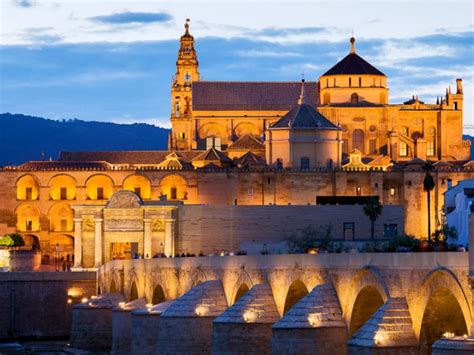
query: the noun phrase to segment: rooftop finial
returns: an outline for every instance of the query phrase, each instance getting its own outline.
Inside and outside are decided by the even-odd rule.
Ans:
[[[189,26],[190,20],[188,17],[186,20],[185,27],[185,31],[187,35],[189,32]]]
[[[355,38],[353,37],[350,38],[351,47],[350,52],[351,54],[355,54]]]
[[[305,81],[306,80],[302,79],[301,92],[300,96],[298,100],[298,103],[299,105],[307,103],[305,101],[305,86],[304,88]]]

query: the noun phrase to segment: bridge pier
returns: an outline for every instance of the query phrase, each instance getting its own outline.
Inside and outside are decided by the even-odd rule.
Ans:
[[[271,288],[268,284],[257,284],[248,291],[231,307],[213,321],[212,338],[212,354],[235,354],[239,353],[252,354],[270,354],[271,350],[272,332],[271,327],[280,317],[276,306]]]
[[[111,354],[116,355],[124,354],[122,355],[130,354],[131,348],[132,324],[131,315],[132,311],[146,306],[146,301],[144,298],[140,298],[115,308],[112,311],[112,347]]]
[[[132,311],[132,325],[131,348],[131,354],[154,355],[157,350],[157,342],[159,335],[159,324],[162,313],[171,305],[172,301],[163,302],[156,305],[151,308],[143,308]]]
[[[415,335],[411,318],[405,297],[392,297],[374,313],[370,319],[362,325],[348,342],[348,354],[372,354],[395,355],[401,354],[414,355],[418,355],[418,342]]]
[[[75,305],[73,309],[71,337],[71,348],[96,352],[108,352],[111,350],[112,338],[112,309],[118,306],[120,302],[124,301],[123,295],[116,293],[108,293],[100,296],[87,302]]]
[[[221,280],[213,280],[211,281],[205,281],[194,287],[189,291],[174,301],[160,317],[157,350],[156,354],[177,354],[175,353],[197,354],[210,353],[212,333],[212,321],[218,316],[226,310],[228,306]]]
[[[347,328],[342,316],[342,312],[336,292],[332,284],[324,284],[317,286],[290,309],[272,328],[273,332],[272,348],[273,354],[295,354],[310,353],[323,355],[328,353],[341,354],[346,354]]]

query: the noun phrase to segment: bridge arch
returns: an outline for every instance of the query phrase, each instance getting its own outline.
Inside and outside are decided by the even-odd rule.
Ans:
[[[113,269],[108,273],[107,281],[105,279],[106,285],[102,286],[104,290],[108,290],[109,293],[120,293],[121,291],[121,287],[120,278],[117,270]]]
[[[444,267],[438,267],[427,274],[421,288],[420,297],[417,303],[419,307],[412,315],[415,333],[420,342],[420,348],[430,349],[432,343],[441,337],[442,333],[449,332],[458,335],[468,334],[471,323],[471,311],[467,297],[456,275],[451,271]]]
[[[308,290],[305,284],[299,279],[296,279],[290,286],[286,294],[284,309],[283,314],[284,314],[290,309],[299,301],[305,296],[308,294]]]
[[[370,266],[368,266],[357,273],[353,279],[350,290],[347,294],[348,299],[346,300],[344,310],[344,319],[345,317],[347,327],[351,334],[367,321],[378,308],[385,303],[390,296],[388,288],[381,274],[378,269]],[[352,319],[355,315],[356,318]]]
[[[156,284],[153,290],[152,298],[152,302],[151,303],[155,305],[163,302],[166,300],[166,297],[164,289],[160,284]]]

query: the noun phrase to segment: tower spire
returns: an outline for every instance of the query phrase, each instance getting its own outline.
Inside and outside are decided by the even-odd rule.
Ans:
[[[187,18],[185,24],[185,34],[189,34],[189,26],[190,20],[191,19]]]
[[[305,81],[306,80],[302,79],[301,92],[299,97],[298,102],[299,105],[304,104],[306,103],[305,98]]]
[[[350,52],[351,54],[355,54],[355,38],[352,36],[350,39],[351,47]]]

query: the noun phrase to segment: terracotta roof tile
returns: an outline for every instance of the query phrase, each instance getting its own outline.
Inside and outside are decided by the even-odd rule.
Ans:
[[[246,135],[242,137],[241,137],[231,144],[227,149],[228,150],[263,150],[265,149],[265,145],[252,135]]]
[[[82,162],[93,161],[104,161],[113,164],[157,164],[165,160],[167,155],[171,153],[170,151],[93,151],[89,152],[61,152],[60,155],[59,161],[78,161]],[[195,150],[197,151],[179,151],[177,154],[185,161],[190,161],[203,151]]]
[[[193,110],[197,111],[228,110],[257,110],[255,111],[289,110],[293,107],[299,96],[301,87],[301,82],[227,82],[205,81],[200,81],[192,83],[192,102]],[[306,82],[307,102],[315,106],[319,105],[318,82]]]

